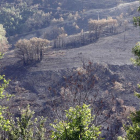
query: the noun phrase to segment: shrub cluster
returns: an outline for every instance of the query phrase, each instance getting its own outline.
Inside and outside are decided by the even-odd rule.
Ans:
[[[23,39],[24,40],[20,40],[15,44],[17,45],[15,45],[17,49],[16,53],[17,57],[18,57],[24,62],[22,63],[26,65],[28,64],[32,64],[30,63],[40,61],[43,59],[44,51],[45,46],[46,48],[48,47],[50,43],[49,41],[45,39],[37,38],[35,38],[37,37],[33,38],[29,40]]]

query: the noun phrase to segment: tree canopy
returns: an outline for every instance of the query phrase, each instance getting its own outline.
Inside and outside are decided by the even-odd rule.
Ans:
[[[8,46],[8,42],[6,37],[6,33],[5,29],[4,29],[2,24],[0,24],[0,52],[2,53],[6,50]]]
[[[57,139],[64,140],[98,140],[99,134],[101,134],[100,129],[100,127],[93,124],[94,116],[91,115],[91,108],[90,110],[89,105],[83,104],[82,106],[78,106],[78,104],[75,108],[71,107],[70,108],[70,109],[65,111],[66,116],[66,120],[62,120],[62,121],[57,120],[54,122],[56,122],[55,124],[51,124],[55,131],[52,132],[51,138],[54,140],[59,140]]]

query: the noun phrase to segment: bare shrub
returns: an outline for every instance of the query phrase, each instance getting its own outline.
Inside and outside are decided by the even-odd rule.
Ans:
[[[76,21],[78,21],[76,20],[81,18],[77,10],[75,14],[70,13],[67,18],[69,19],[67,20],[72,20]]]
[[[115,97],[112,93],[99,91],[96,87],[97,84],[99,79],[95,74],[96,69],[93,64],[90,61],[88,65],[83,64],[83,68],[77,68],[72,74],[63,77],[63,82],[59,83],[59,91],[54,90],[52,87],[49,87],[49,91],[53,93],[53,95],[58,95],[58,92],[60,96],[52,99],[52,107],[55,115],[54,116],[59,120],[65,120],[64,113],[64,111],[70,108],[71,107],[75,107],[76,105],[83,106],[81,105],[86,104],[90,105],[92,112],[93,115],[95,115],[95,118],[93,122],[94,125],[97,126],[101,125],[102,127],[103,135],[106,137],[111,137],[111,138],[115,137],[118,132],[120,128],[122,123],[117,123],[118,119],[118,117],[117,119],[119,109],[114,109],[119,106],[116,106],[116,102],[117,102]],[[116,122],[115,126],[117,126],[116,128],[112,127]],[[121,106],[122,104],[118,105]],[[95,66],[98,67],[98,65]]]
[[[63,17],[58,18],[60,19],[56,19],[54,18],[51,22],[51,24],[55,24],[62,23],[64,21]]]

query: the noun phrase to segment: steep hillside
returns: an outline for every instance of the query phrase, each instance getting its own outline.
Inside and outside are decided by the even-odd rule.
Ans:
[[[113,7],[117,5],[118,4],[128,2],[132,2],[137,0],[124,0],[120,1],[116,0],[105,0],[107,1],[101,0],[95,1],[89,0],[83,1],[85,0],[73,0],[72,2],[69,0],[56,0],[58,1],[54,0],[24,0],[25,3],[26,1],[29,5],[38,4],[41,6],[45,6],[47,8],[55,8],[60,7],[65,10],[73,10],[78,11],[84,9],[98,9],[102,8],[103,9]],[[15,3],[20,2],[17,0],[2,0],[1,4],[6,2],[10,3],[14,3],[15,1]],[[24,1],[22,0],[21,0],[22,3]]]
[[[133,66],[130,60],[133,56],[132,53],[132,49],[139,40],[139,28],[134,27],[132,21],[133,17],[138,15],[137,10],[139,2],[134,0],[126,0],[122,1],[114,0],[100,0],[96,1],[90,0],[56,0],[26,0],[26,4],[24,0],[7,0],[8,3],[14,3],[15,7],[10,8],[10,10],[17,14],[15,17],[18,20],[8,19],[6,22],[8,33],[8,39],[12,47],[5,53],[4,58],[0,60],[1,66],[0,73],[6,75],[6,78],[11,80],[10,84],[6,91],[15,95],[8,104],[12,113],[15,113],[15,116],[21,116],[18,110],[18,106],[24,108],[28,103],[38,116],[48,116],[49,123],[53,121],[56,118],[54,110],[54,106],[62,109],[66,104],[71,105],[71,101],[74,94],[75,86],[78,86],[78,95],[85,92],[89,93],[88,101],[98,93],[97,103],[94,104],[96,108],[103,100],[104,106],[101,112],[105,112],[109,110],[114,119],[107,120],[111,123],[104,123],[102,129],[105,140],[112,140],[111,136],[115,134],[115,127],[119,128],[118,129],[117,135],[122,135],[121,127],[123,122],[132,111],[140,108],[139,99],[134,96],[134,91],[139,91],[137,85],[140,81],[140,74],[139,76],[140,67]],[[17,50],[15,47],[15,43],[20,39],[29,39],[35,37],[51,39],[49,49],[45,49],[44,53],[44,57],[41,62],[32,63],[29,65],[23,65],[21,58],[16,55]],[[110,19],[118,24],[105,25],[98,37],[94,39],[96,33],[94,29],[91,31],[88,24],[90,19],[98,21],[106,21]],[[11,12],[4,8],[2,12],[8,12],[11,16]],[[69,97],[64,100],[64,93]],[[23,23],[20,32],[21,27],[18,23]],[[5,22],[1,17],[0,22]],[[9,26],[9,23],[14,25],[16,26]],[[101,114],[101,118],[106,117]],[[2,0],[1,4],[6,2]],[[30,12],[31,16],[27,16]],[[58,46],[54,44],[60,43]],[[4,100],[1,104],[5,104]],[[22,15],[24,20],[21,20]],[[18,27],[16,28],[9,28],[11,27]],[[109,125],[110,130],[107,129]],[[66,45],[64,47],[64,41]],[[19,8],[19,3],[21,4]]]

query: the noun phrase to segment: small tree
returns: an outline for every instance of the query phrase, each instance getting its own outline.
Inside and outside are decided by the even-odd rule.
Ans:
[[[94,31],[95,32],[95,36],[97,40],[99,38],[102,31],[102,29],[106,24],[106,19],[96,20],[90,19],[88,23],[89,23],[89,27],[90,31]]]
[[[16,118],[16,122],[12,117],[10,120],[9,129],[7,133],[8,137],[9,140],[16,140],[20,139],[25,140],[45,140],[45,134],[46,130],[44,126],[45,126],[44,123],[45,125],[46,118],[40,117],[38,119],[36,118],[33,119],[33,116],[34,112],[30,110],[29,106],[25,109],[21,110],[21,116],[20,118]]]
[[[14,118],[7,109],[9,108],[2,105],[0,107],[0,139],[3,140],[19,140],[17,139],[26,140],[45,140],[45,131],[46,133],[45,124],[46,118],[43,117],[33,118],[34,116],[33,117],[34,112],[30,110],[29,105],[26,109],[20,110],[21,112],[21,117],[17,117],[16,120]],[[10,80],[6,80],[4,75],[0,75],[0,99],[1,101],[5,99],[9,100],[12,96],[11,94],[5,93],[5,89],[8,85]],[[2,58],[2,56],[0,53],[0,58]]]
[[[93,124],[94,116],[91,115],[91,108],[90,110],[89,105],[83,104],[82,106],[78,106],[78,104],[75,108],[71,107],[70,108],[68,111],[65,111],[66,116],[66,120],[60,121],[56,120],[55,124],[51,124],[55,131],[52,132],[51,138],[54,140],[59,140],[57,139],[66,140],[93,140],[91,139],[97,140],[99,136],[100,132],[100,128],[98,125],[98,127]]]
[[[5,29],[4,29],[2,24],[0,24],[0,52],[3,53],[8,47],[8,42],[6,37],[4,36],[6,36],[6,32]]]
[[[61,35],[66,34],[64,27],[58,27],[56,26],[49,32],[44,33],[44,38],[51,40],[55,40],[56,39]]]
[[[41,10],[39,10],[35,13],[30,17],[29,17],[25,23],[26,29],[26,31],[31,31],[29,30],[37,29],[42,27],[47,26],[49,25],[50,21],[51,14],[49,13],[45,13]]]
[[[41,61],[43,58],[44,52],[44,48],[48,46],[50,42],[48,40],[34,37],[35,38],[33,38],[29,40],[23,39],[25,40],[20,40],[15,44],[17,45],[15,45],[17,49],[16,54],[16,56],[20,58],[23,62],[25,64],[29,64],[33,62]]]
[[[135,45],[136,46],[132,48],[132,52],[135,56],[136,58],[135,59],[133,58],[130,60],[136,65],[140,65],[140,42],[139,42]]]
[[[94,34],[97,40],[100,36],[102,32],[103,34],[104,29],[109,29],[111,33],[114,33],[116,30],[117,25],[118,27],[118,21],[117,20],[112,18],[112,17],[107,18],[109,19],[104,19],[96,20],[90,19],[88,23],[89,25],[90,33],[91,31],[95,33]]]
[[[9,124],[10,124],[9,118],[8,120],[5,116],[5,115],[7,108],[7,107],[1,105],[0,108],[0,139],[4,138],[2,137],[5,136],[4,132],[8,131],[10,128]],[[9,95],[11,94],[5,93],[5,89],[8,85],[10,80],[6,80],[5,77],[5,75],[0,75],[0,99],[1,101],[5,99],[10,100],[8,99],[13,96]],[[3,55],[0,53],[0,59],[1,59]]]

